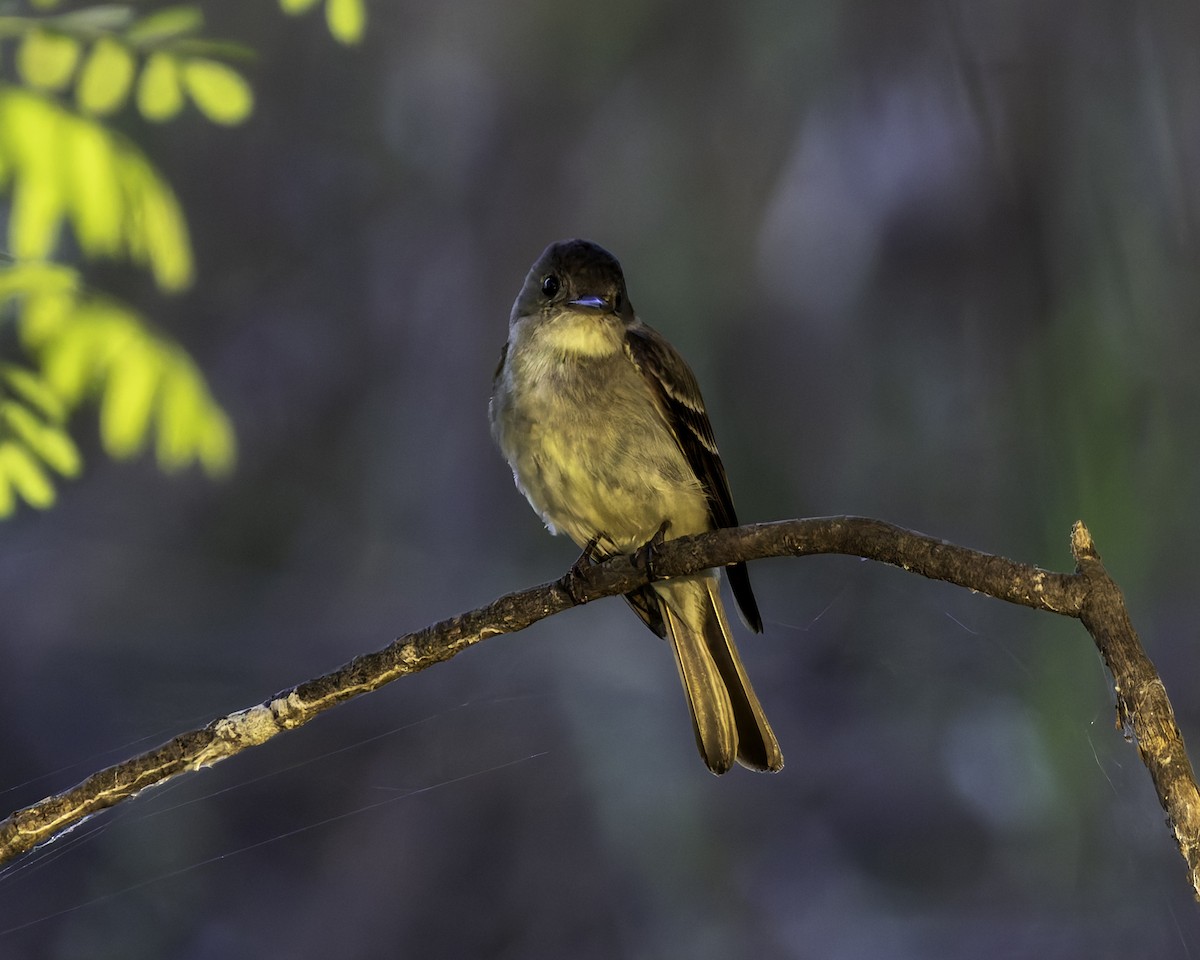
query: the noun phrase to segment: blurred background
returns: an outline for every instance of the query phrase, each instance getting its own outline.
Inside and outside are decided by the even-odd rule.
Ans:
[[[195,118],[153,128],[131,114],[124,126],[174,184],[191,221],[199,278],[183,297],[163,297],[133,270],[90,266],[89,279],[134,303],[192,350],[239,431],[240,465],[228,481],[162,476],[150,457],[118,466],[99,454],[93,416],[77,418],[89,468],[48,513],[25,510],[2,528],[0,779],[6,813],[192,726],[253,703],[407,632],[564,572],[577,550],[543,530],[489,439],[486,407],[511,303],[530,264],[550,240],[584,235],[621,258],[638,313],[675,342],[699,375],[743,520],[855,512],[1053,569],[1070,569],[1070,523],[1087,521],[1194,744],[1200,744],[1197,472],[1200,334],[1200,13],[1193,3],[867,0],[741,2],[375,2],[361,47],[333,44],[318,17],[284,18],[271,3],[205,4],[210,33],[254,46],[255,117],[229,131]],[[344,706],[288,736],[108,812],[0,874],[0,954],[33,958],[448,957],[1192,957],[1200,955],[1200,915],[1138,751],[1116,730],[1109,677],[1081,626],[849,558],[762,561],[751,570],[768,627],[740,647],[788,761],[782,774],[710,776],[698,758],[670,652],[617,600],[569,612]]]

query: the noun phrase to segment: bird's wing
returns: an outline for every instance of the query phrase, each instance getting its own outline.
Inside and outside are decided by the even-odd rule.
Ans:
[[[714,527],[734,527],[738,523],[726,474],[718,452],[711,424],[705,409],[698,383],[687,364],[665,338],[643,323],[637,322],[627,329],[625,343],[627,355],[643,375],[660,406],[676,441],[707,495],[710,517]],[[728,567],[731,587],[747,626],[756,632],[762,632],[762,622],[744,562]]]

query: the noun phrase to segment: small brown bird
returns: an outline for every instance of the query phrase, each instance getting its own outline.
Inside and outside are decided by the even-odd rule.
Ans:
[[[512,308],[507,342],[494,381],[490,412],[493,435],[512,468],[516,484],[553,533],[563,532],[598,557],[635,553],[665,527],[666,539],[738,525],[729,487],[696,379],[676,349],[635,315],[618,260],[600,246],[582,239],[551,244],[532,267]],[[708,572],[656,582],[627,595],[628,603],[652,631],[672,642],[702,758],[713,773],[725,773],[735,760],[753,770],[779,771],[783,756],[740,660],[719,593],[719,571]],[[749,628],[761,632],[761,619],[744,563],[728,568],[732,590]]]

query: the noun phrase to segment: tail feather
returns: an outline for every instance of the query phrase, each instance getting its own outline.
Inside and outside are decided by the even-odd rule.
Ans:
[[[671,639],[692,718],[698,746],[706,765],[716,774],[725,773],[736,760],[750,769],[776,771],[784,766],[781,751],[749,681],[737,651],[718,591],[720,582],[712,575],[663,582],[654,585],[667,634]]]
[[[705,619],[705,637],[717,669],[723,680],[731,702],[738,734],[737,761],[752,770],[778,772],[783,766],[782,752],[751,684],[739,655],[719,594],[719,582],[714,578],[707,578],[705,583],[711,611],[716,615]]]
[[[704,636],[675,614],[670,605],[665,600],[662,604],[663,618],[671,639],[690,711],[698,748],[704,761],[712,772],[723,775],[733,764],[738,748],[738,734],[732,704],[722,678],[708,651]]]

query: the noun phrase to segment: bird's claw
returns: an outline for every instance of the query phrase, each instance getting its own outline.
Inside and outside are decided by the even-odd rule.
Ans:
[[[654,580],[653,563],[653,555],[665,540],[665,535],[670,525],[670,520],[664,520],[654,535],[636,551],[632,559],[635,567],[641,566],[645,569],[648,580]]]
[[[570,568],[564,580],[564,587],[573,601],[577,605],[583,602],[583,596],[579,588],[586,586],[587,569],[599,559],[596,553],[596,547],[605,534],[601,532],[594,535],[588,542]]]

